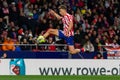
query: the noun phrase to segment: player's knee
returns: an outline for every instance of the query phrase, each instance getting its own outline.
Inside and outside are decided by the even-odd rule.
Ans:
[[[48,31],[46,32],[51,33],[52,31],[52,29],[48,29]]]
[[[48,32],[51,32],[52,29],[48,29]]]
[[[72,54],[76,54],[76,53],[74,50],[70,50],[71,55]]]

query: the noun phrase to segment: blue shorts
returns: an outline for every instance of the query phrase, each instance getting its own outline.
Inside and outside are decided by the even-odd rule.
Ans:
[[[66,37],[61,30],[58,30],[58,34],[59,38],[63,38],[65,40],[68,45],[74,45],[73,38],[73,36]]]

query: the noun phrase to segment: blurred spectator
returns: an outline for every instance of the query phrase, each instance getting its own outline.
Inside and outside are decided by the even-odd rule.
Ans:
[[[92,34],[90,40],[93,44],[98,35],[96,31],[95,30],[90,34]]]
[[[108,46],[111,44],[107,38],[105,41],[105,45]]]
[[[107,28],[109,28],[109,24],[106,17],[104,17],[103,20],[104,26]]]
[[[81,15],[80,10],[78,7],[77,10],[75,14],[75,18],[78,24],[79,23],[80,23],[81,18],[80,20]]]
[[[119,45],[115,39],[114,39],[112,44],[110,45],[114,47],[112,48],[119,48]]]
[[[48,46],[48,50],[51,51],[56,51],[56,46],[53,44],[56,42],[54,42],[52,37],[49,37],[48,40],[48,44],[51,44]]]
[[[10,37],[11,35],[11,38],[17,40],[17,33],[14,27],[13,26],[9,32]]]
[[[2,34],[2,32],[6,30],[7,28],[8,30],[8,26],[3,20],[3,18],[0,18],[0,34]]]
[[[5,51],[14,51],[15,49],[14,43],[10,37],[8,35],[7,39],[5,39],[2,46],[2,50]]]
[[[115,39],[118,44],[120,45],[120,38],[117,34],[114,39]]]
[[[17,42],[16,41],[15,50],[16,51],[21,51],[21,48],[19,44],[21,43]]]
[[[15,28],[16,27],[14,22],[12,21],[10,22],[8,28],[9,26],[9,30],[14,27]]]
[[[79,45],[81,41],[80,32],[81,31],[77,30],[74,36],[74,41],[75,43],[79,43]]]
[[[39,17],[39,15],[36,10],[33,10],[33,19],[37,21]]]
[[[3,1],[2,14],[1,14],[4,19],[5,19],[7,24],[9,23],[9,17],[10,11],[9,10],[9,6],[6,0],[4,1]]]
[[[24,35],[23,28],[20,28],[18,31],[19,36],[20,35]]]
[[[84,45],[89,39],[88,35],[85,35],[85,38],[81,41],[81,45]]]
[[[100,41],[102,45],[106,45],[105,44],[106,37],[104,36],[103,35]]]
[[[84,45],[83,48],[84,48],[86,52],[94,52],[94,47],[92,43],[88,40]]]
[[[115,32],[113,28],[111,27],[109,27],[109,31],[108,29],[109,35],[114,36],[115,34]]]
[[[80,8],[83,8],[85,4],[84,1],[85,0],[78,0],[77,6]]]
[[[21,11],[23,8],[23,4],[22,0],[15,0],[16,2],[17,4],[18,2],[18,9]]]
[[[37,21],[33,19],[33,13],[29,13],[27,26],[27,29],[32,31],[33,35],[35,35],[36,29],[38,26],[38,25]]]
[[[21,50],[30,50],[30,45],[26,45],[29,44],[26,38],[25,37],[21,43],[23,45],[19,46],[21,47]]]
[[[9,19],[11,23],[12,20],[16,25],[18,23],[19,13],[19,12],[16,6],[15,7],[15,3],[12,3],[12,5],[10,9]]]
[[[94,43],[93,44],[96,52],[100,51],[101,47],[100,48],[101,45],[100,40],[97,38],[96,38]]]
[[[1,58],[7,58],[7,54],[5,53],[4,52]]]
[[[103,59],[103,56],[99,51],[96,56],[95,55],[94,59]]]

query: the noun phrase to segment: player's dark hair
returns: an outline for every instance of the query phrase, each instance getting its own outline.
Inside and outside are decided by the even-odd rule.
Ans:
[[[65,5],[61,5],[57,8],[67,10],[67,7]]]

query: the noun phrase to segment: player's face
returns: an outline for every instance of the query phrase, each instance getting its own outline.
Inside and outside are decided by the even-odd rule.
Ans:
[[[61,16],[64,16],[65,10],[63,9],[59,9],[59,12]]]

